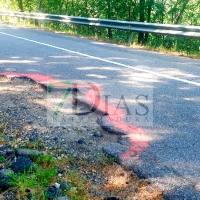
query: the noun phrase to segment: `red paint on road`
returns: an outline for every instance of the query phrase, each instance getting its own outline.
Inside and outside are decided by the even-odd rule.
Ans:
[[[41,83],[47,83],[51,81],[52,81],[54,80],[50,77],[52,76],[48,76],[40,74],[25,74],[21,73],[9,72],[3,72],[5,73],[0,73],[0,75],[6,75],[8,77],[27,77]]]

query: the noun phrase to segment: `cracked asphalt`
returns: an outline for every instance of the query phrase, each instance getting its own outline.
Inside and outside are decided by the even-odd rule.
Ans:
[[[148,146],[144,148],[138,153],[139,159],[134,156],[123,160],[123,164],[137,173],[139,177],[148,179],[162,190],[166,199],[188,199],[200,200],[200,60],[169,55],[105,43],[100,41],[92,40],[66,35],[0,24],[0,72],[10,72],[32,74],[40,74],[52,76],[55,79],[72,81],[73,82],[91,83],[101,86],[100,94],[103,100],[116,107],[121,107],[127,115],[131,113],[132,121],[128,121],[129,125],[141,127],[145,131],[145,135],[137,141],[143,140],[148,141]],[[136,100],[139,94],[144,99]]]

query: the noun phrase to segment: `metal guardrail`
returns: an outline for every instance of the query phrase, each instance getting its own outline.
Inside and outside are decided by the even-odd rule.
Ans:
[[[135,22],[125,21],[113,20],[94,18],[76,17],[72,16],[58,15],[48,14],[38,13],[16,12],[4,11],[0,11],[0,16],[6,16],[24,18],[40,20],[45,20],[59,22],[69,23],[73,24],[84,25],[100,27],[116,29],[123,30],[138,32],[149,33],[159,34],[170,35],[187,37],[196,38],[200,38],[200,26],[189,26],[177,25],[163,24],[149,23]]]

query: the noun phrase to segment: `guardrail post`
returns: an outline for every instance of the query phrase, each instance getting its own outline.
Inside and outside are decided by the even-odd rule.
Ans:
[[[111,39],[112,39],[112,29],[110,28],[108,28],[108,38]]]
[[[132,42],[133,36],[133,32],[131,32],[128,39],[128,44],[130,45]]]
[[[13,17],[14,24],[15,23],[17,23],[18,18],[17,17]]]
[[[37,19],[35,19],[35,26],[38,26],[39,24]]]
[[[45,26],[45,20],[40,20],[41,22],[41,27],[44,28]]]
[[[44,28],[45,24],[45,20],[41,20],[35,19],[35,26],[40,26],[38,25],[41,24],[41,28]],[[39,22],[40,22],[40,23],[39,23]]]
[[[18,22],[21,23],[22,23],[22,18],[20,17],[18,17]]]
[[[1,15],[0,20],[3,21],[5,20],[5,16],[3,15]]]
[[[77,35],[80,35],[81,29],[81,25],[77,25]]]

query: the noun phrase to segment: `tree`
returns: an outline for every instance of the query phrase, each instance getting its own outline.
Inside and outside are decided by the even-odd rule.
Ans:
[[[140,4],[139,2],[140,7],[139,14],[140,12],[139,20],[140,22],[144,22],[145,20],[145,0],[140,0]],[[138,43],[141,44],[143,43],[144,39],[144,33],[140,32],[138,35]]]
[[[111,0],[107,0],[107,15],[108,19],[111,19]],[[108,28],[108,36],[110,40],[112,37],[112,32],[111,28]]]
[[[154,4],[154,0],[148,0],[147,5],[147,22],[148,24],[151,20],[151,14],[152,8]],[[148,40],[149,33],[145,33],[144,40],[146,43]]]
[[[24,11],[23,4],[22,0],[17,0],[18,2],[19,11],[22,12]]]

